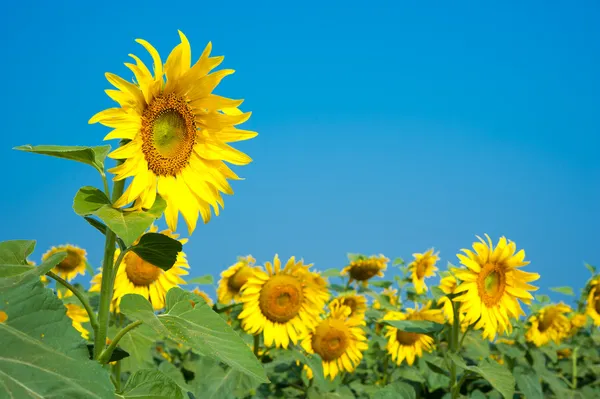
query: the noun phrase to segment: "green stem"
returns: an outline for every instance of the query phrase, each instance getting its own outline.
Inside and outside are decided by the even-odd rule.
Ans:
[[[450,348],[450,353],[457,354],[459,350],[459,340],[458,340],[460,328],[459,312],[458,305],[453,301],[452,301],[454,320],[452,327],[451,335]],[[458,398],[457,381],[457,375],[456,364],[452,361],[450,361],[450,383],[451,395],[452,399]]]
[[[71,291],[80,301],[84,307],[90,319],[90,323],[92,327],[95,334],[98,328],[98,322],[95,313],[92,308],[87,298],[76,288],[65,280],[60,277],[53,272],[49,271],[47,275],[61,284]]]
[[[388,383],[389,378],[388,369],[389,361],[389,357],[386,353],[383,364],[383,386],[386,386]]]
[[[469,325],[467,329],[462,336],[462,337],[458,346],[458,350],[460,350],[462,347],[465,339],[468,333],[471,331],[474,324],[470,325]]]
[[[102,271],[102,276],[100,300],[98,315],[98,328],[95,335],[94,344],[94,358],[98,359],[106,346],[106,340],[110,309],[113,293],[113,267],[116,238],[116,234],[107,228]],[[118,201],[124,190],[125,180],[115,181],[113,185],[112,202]],[[118,161],[116,165],[120,165],[123,161]]]
[[[254,346],[253,350],[254,354],[257,358],[259,357],[260,341],[260,334],[256,334],[255,336],[254,334]]]
[[[104,189],[105,193],[108,198],[110,198],[110,192],[108,182],[106,176],[106,174],[102,172],[101,175],[103,181]]]
[[[572,355],[572,389],[575,390],[577,389],[577,353],[579,348],[577,347],[573,350]]]
[[[459,397],[461,388],[463,383],[464,383],[468,376],[468,373],[465,371],[460,379],[457,383],[452,393],[452,398],[455,398]]]
[[[116,392],[120,392],[121,390],[121,362],[117,361],[115,365],[113,366],[113,370],[114,378],[116,383],[115,388],[116,388]]]
[[[142,321],[138,320],[128,325],[118,332],[110,344],[97,358],[99,362],[104,364],[108,362],[114,350],[117,346],[122,337],[130,331],[142,324]]]
[[[218,309],[215,307],[214,306],[214,311],[217,313],[222,313],[227,311],[233,308],[234,307],[239,305],[240,304],[237,303]]]
[[[119,267],[125,256],[129,251],[131,249],[129,248],[126,249],[121,251],[120,252],[115,262],[113,268],[112,279],[113,285],[119,268]]]

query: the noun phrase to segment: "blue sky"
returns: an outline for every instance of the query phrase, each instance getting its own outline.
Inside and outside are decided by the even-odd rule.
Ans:
[[[600,219],[599,107],[600,103],[600,8],[593,2],[571,2],[569,6],[540,2],[413,2],[303,2],[297,6],[276,2],[228,2],[226,6],[193,2],[181,7],[146,1],[143,6],[125,2],[89,4],[32,2],[8,5],[0,32],[4,58],[0,68],[3,78],[3,129],[0,164],[4,174],[0,239],[38,239],[35,261],[51,246],[67,242],[85,247],[94,266],[100,265],[103,244],[100,235],[71,211],[72,199],[79,186],[102,185],[94,170],[74,163],[10,150],[20,144],[99,145],[108,128],[86,125],[91,115],[113,104],[103,91],[110,87],[103,74],[109,70],[131,80],[131,73],[123,65],[131,52],[150,60],[134,39],[148,39],[165,57],[178,41],[177,28],[188,36],[196,59],[208,41],[213,41],[213,54],[226,56],[222,67],[237,70],[218,89],[217,94],[246,99],[242,109],[254,112],[245,128],[259,131],[259,137],[236,146],[255,159],[250,166],[234,169],[247,180],[232,183],[236,195],[226,198],[224,212],[205,226],[200,225],[186,246],[193,276],[217,274],[239,255],[253,254],[261,263],[277,254],[285,258],[295,255],[315,264],[319,270],[344,266],[348,251],[407,258],[432,246],[440,251],[442,268],[449,261],[456,263],[456,252],[471,245],[476,234],[505,235],[527,251],[528,269],[540,273],[541,293],[548,293],[547,287],[567,285],[580,289],[589,275],[582,262],[600,265],[598,238]],[[569,299],[554,293],[555,300]],[[87,284],[89,277],[77,280]]]

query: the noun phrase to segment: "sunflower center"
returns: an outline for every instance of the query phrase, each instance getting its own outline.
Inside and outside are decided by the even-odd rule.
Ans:
[[[594,299],[594,307],[596,311],[596,312],[600,314],[600,296],[596,296]]]
[[[155,98],[146,109],[142,117],[141,135],[142,139],[142,151],[148,164],[148,168],[157,175],[168,176],[174,176],[188,164],[194,147],[197,131],[194,113],[185,100],[173,94]]]
[[[397,330],[396,334],[396,338],[400,345],[407,346],[411,346],[418,342],[421,336],[421,334],[403,331]]]
[[[555,309],[551,309],[547,311],[546,311],[539,322],[538,326],[538,330],[541,332],[545,332],[547,330],[553,325],[557,315],[558,315],[558,311]]]
[[[350,270],[349,273],[352,279],[360,281],[364,281],[369,279],[373,277],[378,273],[380,269],[378,265],[374,263],[364,263],[353,266]]]
[[[500,301],[505,291],[506,283],[506,277],[504,269],[500,266],[492,263],[487,263],[482,269],[477,280],[479,296],[487,307],[495,306]]]
[[[276,275],[266,282],[261,291],[259,298],[259,305],[264,315],[272,322],[284,323],[292,319],[297,316],[301,308],[304,298],[302,283],[296,277],[285,275]]]
[[[235,292],[239,292],[242,287],[253,274],[253,268],[246,266],[244,266],[237,271],[228,281],[228,286],[231,290]]]
[[[312,349],[325,361],[332,361],[337,359],[344,354],[349,344],[350,331],[343,321],[335,319],[329,319],[320,323],[318,327],[316,328],[312,338]]]
[[[67,249],[67,256],[56,266],[59,270],[66,271],[70,271],[75,269],[82,261],[81,256],[77,252]]]
[[[356,311],[357,305],[357,303],[355,299],[349,297],[344,299],[343,304],[351,309],[352,314]]]
[[[421,280],[422,279],[423,279],[428,269],[428,264],[426,260],[423,259],[419,261],[416,266],[416,270],[417,278]]]
[[[124,261],[125,263],[125,270],[129,280],[136,286],[146,286],[156,281],[160,275],[161,269],[145,261],[135,253],[130,252],[125,255]]]

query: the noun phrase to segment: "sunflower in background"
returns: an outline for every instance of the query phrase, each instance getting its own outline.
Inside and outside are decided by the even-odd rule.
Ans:
[[[47,260],[52,255],[56,253],[63,252],[67,253],[66,257],[53,268],[52,271],[69,282],[73,280],[78,275],[84,275],[86,270],[86,251],[78,247],[68,244],[60,246],[54,247],[42,255],[42,261]]]
[[[360,363],[364,352],[368,347],[366,335],[361,326],[366,325],[364,318],[350,317],[352,312],[350,308],[334,300],[330,305],[330,312],[302,342],[302,347],[310,354],[318,353],[322,360],[324,376],[333,380],[337,374],[344,371],[353,372]],[[305,368],[309,379],[313,377],[313,372],[306,364]]]
[[[90,336],[89,331],[83,327],[82,323],[90,322],[89,316],[87,312],[83,307],[73,303],[63,303],[67,310],[66,311],[67,316],[72,320],[72,326],[79,332],[84,339],[88,340]],[[73,296],[72,290],[64,289],[66,290],[57,289],[57,297],[60,299],[68,298]]]
[[[546,344],[551,341],[559,344],[563,339],[569,335],[571,328],[571,323],[566,314],[571,312],[571,308],[563,303],[554,305],[550,305],[543,308],[536,314],[532,315],[529,320],[530,326],[525,335],[526,340],[539,347]]]
[[[212,45],[208,44],[197,62],[192,67],[190,43],[183,33],[179,32],[181,42],[170,53],[164,65],[157,50],[145,40],[136,39],[151,55],[154,65],[154,75],[137,56],[130,54],[135,63],[124,64],[134,73],[136,83],[131,83],[111,73],[105,73],[106,78],[117,90],[106,90],[106,94],[120,106],[101,111],[89,120],[90,124],[98,122],[113,129],[105,138],[127,140],[126,144],[112,152],[109,157],[125,161],[109,171],[115,175],[114,180],[132,179],[127,189],[114,205],[121,208],[133,202],[132,209],[149,209],[154,203],[157,191],[166,201],[165,219],[171,231],[176,231],[179,212],[184,217],[190,234],[195,230],[199,212],[205,224],[211,217],[211,206],[216,216],[223,205],[222,193],[232,195],[233,191],[227,179],[240,179],[224,162],[236,165],[245,165],[251,162],[251,158],[227,144],[256,137],[257,133],[245,130],[239,130],[235,126],[248,120],[251,113],[243,113],[237,109],[244,100],[235,100],[211,94],[224,77],[235,72],[229,69],[208,73],[223,61],[223,57],[210,57]]]
[[[416,358],[422,356],[424,351],[431,352],[434,347],[434,338],[428,335],[424,334],[402,331],[387,325],[385,327],[386,331],[385,336],[388,342],[385,348],[399,367],[405,359],[408,365],[413,365]],[[405,312],[390,311],[384,316],[384,320],[426,320],[440,323],[444,323],[444,317],[440,309],[431,309],[432,302],[430,301],[420,310],[417,304],[414,309],[409,309]]]
[[[539,274],[524,272],[518,269],[530,263],[525,259],[525,253],[522,249],[516,253],[516,246],[514,242],[508,241],[505,237],[501,237],[495,249],[490,238],[486,234],[487,242],[478,237],[480,241],[473,244],[474,252],[467,249],[461,250],[467,255],[457,254],[464,268],[453,268],[453,274],[461,281],[454,293],[463,294],[453,299],[461,304],[461,310],[464,314],[464,322],[470,325],[475,324],[475,329],[482,329],[484,337],[492,341],[498,333],[510,333],[512,329],[511,319],[526,315],[520,306],[519,299],[528,305],[533,298],[529,291],[534,291],[538,288],[527,283],[539,279]]]
[[[438,306],[441,306],[444,315],[447,321],[451,324],[454,322],[454,314],[452,302],[447,296],[442,296],[437,302]],[[441,278],[439,287],[442,292],[447,295],[453,294],[457,286],[457,280],[451,275]]]
[[[241,321],[241,326],[247,333],[255,335],[262,332],[265,346],[270,346],[288,348],[290,341],[295,344],[319,323],[319,317],[322,312],[329,294],[325,288],[314,283],[314,277],[309,269],[312,265],[305,265],[302,260],[297,262],[292,256],[282,269],[279,257],[275,255],[273,263],[269,262],[265,263],[266,272],[257,269],[242,288],[241,299],[244,308],[238,317]]]
[[[584,327],[587,323],[588,316],[585,314],[577,313],[573,313],[569,319],[570,323],[570,335],[572,336],[576,334],[580,329]]]
[[[207,293],[201,290],[197,287],[193,289],[192,293],[193,293],[201,297],[206,302],[208,306],[212,307],[213,306],[213,302],[212,300]],[[192,301],[192,305],[193,307],[195,306],[195,302]]]
[[[356,259],[351,261],[340,273],[341,276],[349,275],[349,284],[354,280],[366,287],[368,286],[368,280],[376,276],[383,277],[383,271],[386,270],[389,259],[382,255],[376,256],[375,255],[368,257],[360,256]]]
[[[439,252],[434,254],[434,249],[432,248],[424,253],[413,253],[414,261],[409,264],[409,269],[411,272],[411,278],[417,294],[421,294],[427,291],[427,287],[425,283],[425,278],[435,276],[435,271],[439,270],[434,266],[439,259],[438,255]]]
[[[586,314],[591,317],[595,326],[600,326],[600,278],[594,278],[590,283],[590,290],[587,299],[586,310]]]
[[[169,270],[165,271],[143,259],[133,252],[128,252],[124,257],[118,269],[115,280],[113,298],[111,304],[111,311],[118,310],[121,299],[125,294],[139,294],[151,302],[154,310],[159,310],[165,307],[166,294],[171,288],[187,283],[180,277],[188,274],[189,266],[184,251],[177,253],[177,258],[174,264]],[[100,292],[102,279],[102,272],[92,278],[90,292]],[[159,232],[177,240],[183,244],[187,243],[187,239],[178,239],[179,235],[172,233],[169,229]],[[153,225],[148,232],[156,233],[158,228]],[[115,250],[115,262],[120,253],[120,249]]]
[[[400,299],[398,294],[398,290],[390,287],[388,287],[383,290],[380,294],[380,296],[384,297],[388,300],[389,304],[395,307],[397,307],[400,303]],[[378,300],[374,300],[373,303],[372,307],[375,309],[381,309],[382,307]]]
[[[238,257],[237,262],[221,273],[221,278],[218,284],[217,293],[218,302],[228,305],[233,301],[238,303],[240,299],[240,290],[250,277],[253,275],[255,267],[254,268],[255,259],[250,255],[243,257]]]
[[[355,292],[350,294],[344,294],[340,296],[333,299],[329,305],[330,309],[334,308],[338,308],[342,306],[347,306],[351,311],[349,317],[352,317],[360,319],[364,319],[365,313],[367,309],[367,299],[362,295],[357,295]]]

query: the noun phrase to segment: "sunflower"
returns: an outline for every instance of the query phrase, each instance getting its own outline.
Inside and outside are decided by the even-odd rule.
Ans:
[[[84,275],[86,270],[86,251],[73,245],[66,244],[58,247],[53,247],[42,256],[42,261],[44,261],[54,254],[61,252],[66,252],[67,256],[52,269],[52,271],[69,282],[75,278],[79,274]]]
[[[376,276],[384,277],[382,272],[386,270],[389,259],[382,255],[376,256],[374,255],[369,257],[365,257],[361,256],[354,260],[342,270],[340,274],[343,275],[349,274],[349,284],[354,280],[360,283],[365,287],[368,285],[368,280]]]
[[[510,319],[525,315],[519,303],[519,299],[525,303],[530,303],[533,296],[527,291],[533,291],[538,289],[527,283],[539,279],[539,274],[523,272],[517,268],[527,265],[529,261],[524,261],[525,253],[522,249],[516,254],[516,244],[502,236],[494,249],[491,239],[486,235],[488,244],[478,237],[480,241],[473,244],[474,252],[467,249],[463,249],[467,257],[461,254],[457,255],[461,262],[467,268],[457,268],[453,269],[454,274],[461,282],[454,292],[461,295],[453,299],[461,304],[461,310],[465,316],[465,323],[470,325],[475,323],[475,329],[483,329],[483,336],[492,340],[497,333],[512,332],[512,327]]]
[[[388,300],[389,304],[395,307],[399,305],[400,301],[397,289],[391,288],[387,287],[389,288],[385,288],[381,293],[380,296],[384,297]],[[372,305],[374,309],[381,309],[381,305],[378,300],[374,300]]]
[[[223,304],[228,304],[232,301],[238,302],[240,299],[240,290],[249,278],[253,275],[255,259],[250,255],[243,257],[238,257],[237,262],[221,273],[221,278],[218,285],[217,292],[218,301]]]
[[[236,165],[245,165],[251,162],[251,158],[227,144],[256,137],[257,133],[245,130],[238,130],[235,126],[248,120],[251,113],[243,113],[236,108],[244,101],[229,99],[211,93],[224,77],[233,73],[231,69],[208,73],[222,62],[223,57],[210,57],[212,45],[208,44],[197,62],[191,67],[191,50],[189,42],[183,33],[179,32],[181,42],[171,52],[164,65],[157,50],[145,40],[136,39],[151,55],[154,65],[154,75],[137,56],[130,54],[135,62],[125,64],[134,74],[137,83],[130,83],[120,77],[110,73],[105,74],[107,80],[119,90],[105,90],[109,97],[118,103],[119,107],[106,109],[93,116],[88,123],[99,123],[114,129],[104,139],[126,139],[126,143],[108,156],[125,162],[109,171],[115,174],[114,181],[133,177],[130,185],[114,206],[123,207],[133,202],[132,209],[148,209],[154,204],[157,191],[167,202],[165,217],[170,231],[176,231],[179,211],[185,220],[190,235],[195,228],[199,211],[204,222],[208,222],[211,216],[211,205],[216,216],[223,205],[221,193],[234,194],[227,179],[240,179],[224,162]]]
[[[564,348],[562,349],[558,349],[557,352],[557,357],[560,359],[571,358],[573,353],[571,349],[569,348]]]
[[[587,324],[587,318],[588,318],[586,314],[575,313],[573,314],[572,314],[569,320],[570,322],[570,335],[574,335],[582,328]]]
[[[498,344],[513,345],[515,344],[515,340],[511,339],[501,338],[499,338],[495,340],[495,343]]]
[[[424,253],[413,253],[414,261],[409,264],[409,269],[411,272],[411,278],[417,294],[421,294],[427,291],[427,287],[425,283],[425,278],[435,276],[435,271],[439,270],[435,267],[435,263],[439,260],[438,256],[439,252],[434,254],[434,249],[432,248]]]
[[[442,296],[437,302],[438,306],[441,306],[444,315],[447,321],[451,324],[454,322],[454,314],[452,302],[447,296]],[[447,295],[453,294],[457,286],[457,282],[455,278],[451,275],[441,278],[439,287],[441,291]]]
[[[88,341],[90,335],[88,330],[83,327],[81,323],[89,322],[89,316],[86,310],[82,307],[75,304],[69,303],[64,305],[67,309],[66,313],[69,318],[71,318],[73,327],[80,332],[82,337]]]
[[[364,296],[353,293],[351,294],[345,294],[333,299],[329,305],[330,308],[336,308],[341,306],[345,306],[349,307],[351,311],[349,317],[354,317],[360,319],[364,319],[365,313],[367,309],[367,301]]]
[[[213,302],[211,298],[208,295],[208,294],[196,287],[192,292],[197,295],[201,297],[206,302],[208,306],[212,307],[213,306]],[[194,307],[195,305],[195,304],[192,300],[193,304]]]
[[[562,303],[554,305],[550,305],[543,308],[537,313],[530,317],[530,326],[525,335],[526,340],[534,344],[539,347],[553,341],[558,344],[564,338],[568,336],[571,328],[571,324],[566,314],[571,311],[570,307]]]
[[[120,265],[116,274],[113,297],[111,304],[111,310],[118,310],[121,299],[125,294],[138,294],[144,296],[152,303],[154,310],[159,310],[165,307],[165,303],[166,293],[173,287],[186,283],[180,276],[188,274],[187,270],[189,267],[184,251],[178,253],[175,264],[167,271],[165,271],[156,266],[145,261],[133,252],[128,252],[124,257]],[[100,292],[102,277],[102,272],[93,277],[91,284],[90,292]],[[177,240],[179,235],[172,233],[169,229],[159,232]],[[148,232],[157,232],[157,227],[152,225]],[[119,257],[120,250],[116,248],[115,255],[115,260]],[[186,243],[188,239],[178,239],[182,244]]]
[[[303,261],[296,262],[295,257],[291,257],[282,269],[279,257],[275,255],[273,265],[269,262],[265,263],[266,272],[259,270],[255,270],[253,276],[248,279],[241,292],[242,311],[238,317],[244,330],[251,334],[264,333],[264,345],[287,348],[290,341],[294,344],[316,326],[329,294],[325,288],[313,283],[314,275],[308,270],[311,265],[304,265]]]
[[[324,376],[333,380],[338,373],[344,371],[353,372],[360,363],[364,352],[368,347],[366,336],[361,327],[366,324],[363,318],[351,317],[352,309],[335,301],[330,304],[330,314],[318,324],[315,330],[311,332],[302,342],[302,347],[310,354],[316,353],[321,357],[323,366]],[[312,370],[305,365],[308,377],[312,378]]]
[[[590,285],[590,289],[587,300],[586,314],[592,318],[594,325],[600,326],[600,278],[596,278],[591,281]]]
[[[386,332],[385,336],[388,340],[386,348],[392,359],[399,365],[405,360],[411,366],[414,362],[416,357],[421,357],[423,351],[430,352],[434,349],[434,338],[425,334],[415,333],[402,331],[390,326],[386,326]],[[384,320],[426,320],[440,323],[444,323],[444,318],[440,309],[430,309],[432,303],[430,301],[421,309],[416,308],[407,310],[406,313],[394,311],[390,311],[384,316]]]

